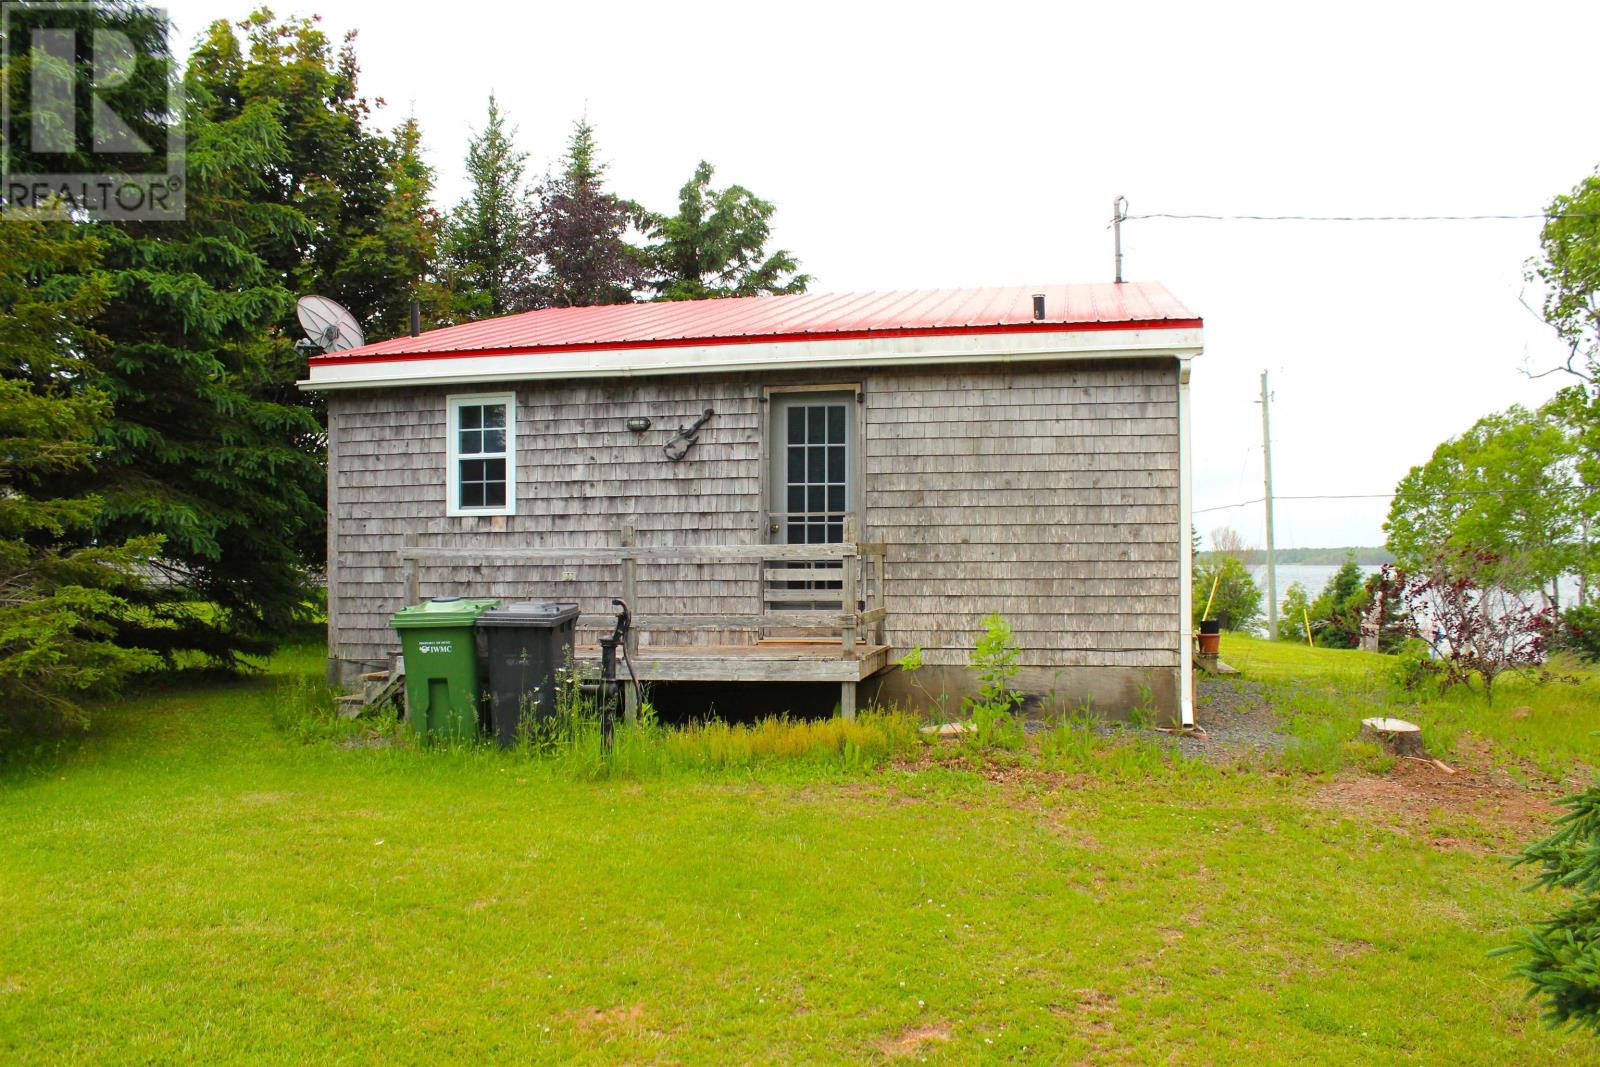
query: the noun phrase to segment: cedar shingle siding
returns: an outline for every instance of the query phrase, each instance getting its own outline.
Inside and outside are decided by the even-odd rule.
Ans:
[[[377,661],[398,644],[387,622],[405,595],[396,553],[408,532],[428,547],[597,547],[617,545],[626,526],[641,546],[759,543],[766,539],[762,386],[810,382],[861,386],[863,539],[886,542],[887,638],[897,653],[920,644],[929,663],[964,663],[983,615],[1001,611],[1018,633],[1024,667],[1178,667],[1179,564],[1189,538],[1178,522],[1177,370],[1173,359],[1090,363],[821,372],[800,377],[690,376],[329,392],[333,514],[330,518],[331,654],[349,663]],[[445,397],[468,392],[515,392],[517,399],[517,515],[446,518]],[[585,612],[602,612],[621,586],[617,567],[607,564],[509,565],[424,565],[421,592],[577,600]],[[640,566],[637,613],[725,615],[758,610],[757,564],[710,562]],[[667,463],[660,448],[677,426],[690,424],[706,406],[717,411],[684,461]],[[731,631],[673,639],[728,643],[753,638],[753,632]],[[647,416],[654,425],[643,435],[625,429],[630,416]]]

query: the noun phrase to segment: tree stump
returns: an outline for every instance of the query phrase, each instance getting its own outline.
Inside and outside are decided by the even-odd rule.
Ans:
[[[1362,720],[1360,736],[1377,742],[1393,755],[1423,758],[1427,755],[1422,742],[1421,728],[1417,725],[1400,719],[1384,717],[1375,717]]]

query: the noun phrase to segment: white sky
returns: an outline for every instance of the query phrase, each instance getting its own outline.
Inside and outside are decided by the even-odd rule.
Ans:
[[[1132,212],[1293,215],[1534,213],[1600,164],[1590,45],[1600,33],[1600,4],[1385,4],[1223,6],[1160,4],[631,3],[579,4],[333,0],[293,6],[278,2],[278,14],[320,12],[333,35],[356,28],[366,94],[386,99],[383,126],[417,113],[446,207],[462,194],[464,149],[492,88],[516,124],[535,176],[559,156],[573,120],[587,109],[618,193],[666,210],[700,158],[777,205],[776,244],[796,252],[818,291],[1111,280],[1110,202],[1125,194]],[[1559,360],[1554,336],[1518,303],[1525,261],[1537,251],[1538,222],[1220,223],[1150,220],[1125,225],[1126,277],[1161,281],[1206,321],[1206,352],[1194,370],[1196,509],[1261,497],[1259,372],[1272,372],[1275,487],[1279,495],[1386,492],[1441,440],[1510,402],[1539,403],[1565,382],[1559,377],[1529,382],[1520,371]],[[1379,544],[1387,501],[1279,502],[1278,545]],[[252,4],[168,0],[184,47],[210,18],[242,16]],[[1196,515],[1201,534],[1228,524],[1261,541],[1260,505]]]

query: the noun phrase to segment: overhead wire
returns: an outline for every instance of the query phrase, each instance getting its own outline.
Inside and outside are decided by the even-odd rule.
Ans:
[[[1432,498],[1464,496],[1503,495],[1537,493],[1592,492],[1587,486],[1546,486],[1514,489],[1453,490],[1442,493],[1431,494]],[[1285,500],[1336,500],[1359,499],[1391,499],[1397,494],[1393,491],[1381,493],[1320,494],[1273,494],[1274,501]],[[1211,506],[1192,510],[1190,514],[1201,514],[1216,511],[1233,509],[1265,502],[1265,496],[1235,503]]]

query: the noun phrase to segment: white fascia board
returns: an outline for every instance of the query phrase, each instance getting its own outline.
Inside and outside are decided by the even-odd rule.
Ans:
[[[312,364],[309,380],[298,383],[301,389],[322,390],[543,380],[765,371],[811,368],[893,366],[1166,356],[1189,359],[1201,353],[1202,329],[1188,327],[1172,329],[1086,330],[961,334],[838,340],[764,342],[634,348],[622,347],[490,355],[453,355],[385,361]]]

